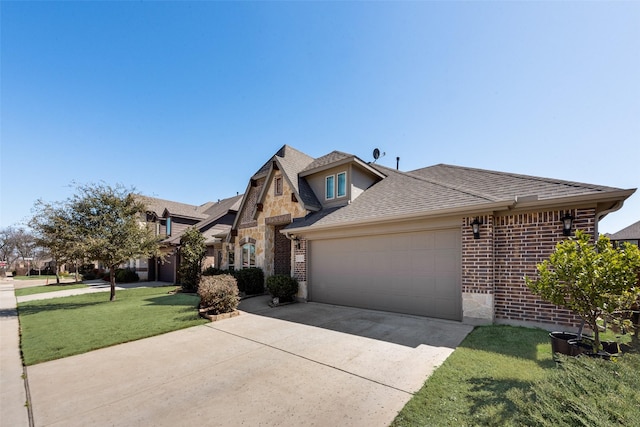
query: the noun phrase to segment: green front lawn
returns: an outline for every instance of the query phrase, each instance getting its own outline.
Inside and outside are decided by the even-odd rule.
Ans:
[[[18,307],[21,331],[21,345],[25,364],[30,365],[82,353],[96,349],[152,336],[205,323],[208,321],[200,318],[197,311],[199,299],[195,294],[168,294],[175,286],[168,287],[141,288],[117,291],[117,300],[110,303],[108,292],[97,293],[20,303]]]
[[[15,295],[18,296],[32,295],[35,294],[51,292],[63,290],[86,288],[87,286],[86,284],[72,283],[67,284],[63,284],[57,285],[57,284],[38,286],[29,287],[27,288],[15,289]]]
[[[637,371],[640,360],[638,355],[626,355],[613,362],[587,358],[568,358],[559,366],[553,361],[548,332],[538,329],[504,326],[477,327],[426,382],[422,389],[412,398],[395,419],[391,426],[509,426],[532,425],[540,426],[563,425],[629,425],[625,421],[640,419],[640,393],[635,392],[640,382]],[[606,409],[607,404],[616,401],[615,410]],[[600,401],[604,406],[598,408]]]

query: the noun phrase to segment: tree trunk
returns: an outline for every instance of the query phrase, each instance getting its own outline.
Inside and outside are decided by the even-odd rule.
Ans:
[[[111,267],[110,270],[110,301],[115,301],[116,297],[115,288],[115,267]]]

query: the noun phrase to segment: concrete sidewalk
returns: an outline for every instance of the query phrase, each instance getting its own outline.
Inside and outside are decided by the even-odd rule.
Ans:
[[[88,283],[88,288],[72,289],[29,295],[16,298],[14,286],[18,281],[5,279],[0,282],[0,403],[0,427],[29,427],[29,407],[27,403],[28,377],[25,382],[24,375],[27,370],[23,367],[20,351],[19,321],[17,310],[17,303],[36,300],[56,298],[98,292],[107,292],[111,289],[107,282],[95,281]],[[172,284],[162,282],[139,282],[127,284],[119,284],[115,290],[120,290],[144,287],[168,286]],[[29,285],[38,286],[45,285],[45,280],[39,281],[29,281]]]
[[[1,343],[0,348],[0,427],[29,427],[29,420],[25,383],[23,379],[23,367],[20,353],[19,332],[19,326],[14,289],[12,283],[2,282],[0,286],[0,339]]]

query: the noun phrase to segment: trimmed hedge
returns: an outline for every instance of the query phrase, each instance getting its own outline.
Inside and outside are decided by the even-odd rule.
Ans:
[[[275,275],[267,278],[267,291],[274,297],[278,297],[280,301],[292,301],[294,296],[298,293],[298,282],[296,279],[286,275]]]
[[[264,293],[264,274],[261,268],[253,268],[235,270],[233,273],[237,281],[239,291],[249,295],[260,294]]]

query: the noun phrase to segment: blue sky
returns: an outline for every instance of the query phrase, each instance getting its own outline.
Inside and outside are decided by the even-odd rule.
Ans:
[[[378,162],[394,168],[398,155],[402,171],[444,163],[627,188],[640,187],[640,2],[23,2],[1,1],[0,110],[1,118],[0,227],[16,224],[29,216],[35,200],[62,201],[72,194],[71,182],[122,184],[152,196],[195,205],[244,192],[249,177],[285,143],[315,157],[340,149],[370,162],[374,147],[387,154]],[[600,232],[616,232],[640,219],[640,194],[634,194],[621,209],[600,222]]]

